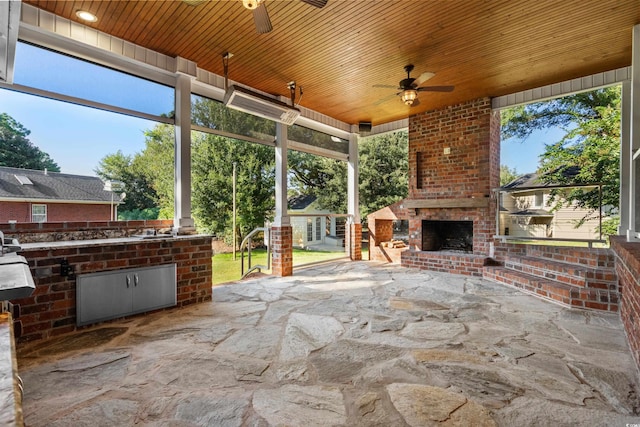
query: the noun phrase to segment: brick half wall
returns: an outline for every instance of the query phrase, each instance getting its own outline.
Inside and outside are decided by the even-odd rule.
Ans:
[[[615,255],[615,264],[616,272],[618,277],[621,296],[620,311],[621,317],[633,357],[639,370],[640,370],[640,243],[627,242],[625,237],[621,236],[612,236],[610,239],[611,247]]]
[[[43,243],[42,248],[23,249],[19,254],[27,259],[37,288],[30,297],[11,301],[14,305],[14,323],[17,342],[39,340],[76,330],[76,275],[90,273],[111,271],[137,267],[149,267],[177,263],[177,305],[180,306],[212,300],[212,261],[211,236],[183,236],[175,238],[156,240],[142,240],[130,239],[126,242],[93,244],[89,241],[79,241],[77,245],[56,247]],[[62,277],[59,265],[64,258],[74,270],[74,275],[67,277]]]

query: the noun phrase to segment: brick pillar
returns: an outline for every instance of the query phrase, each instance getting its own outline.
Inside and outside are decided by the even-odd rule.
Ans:
[[[291,276],[293,272],[292,245],[292,227],[288,226],[276,227],[274,225],[271,229],[271,236],[270,241],[272,256],[272,274],[280,277]]]
[[[358,260],[362,260],[362,226],[361,222],[356,224],[347,224],[349,229],[347,234],[345,233],[347,249],[349,253],[350,259],[354,261]]]

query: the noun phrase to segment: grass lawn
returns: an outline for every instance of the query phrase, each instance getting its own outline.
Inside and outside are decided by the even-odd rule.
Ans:
[[[213,285],[239,280],[241,277],[241,257],[239,252],[234,262],[232,253],[218,253],[213,258]],[[345,257],[345,253],[341,252],[312,251],[308,250],[293,248],[293,262],[294,266],[330,260]],[[266,265],[266,250],[260,249],[252,250],[252,265]],[[248,259],[246,251],[244,260],[245,266],[245,271],[248,267]],[[365,250],[363,250],[363,259],[367,259]],[[271,271],[263,271],[268,273]]]

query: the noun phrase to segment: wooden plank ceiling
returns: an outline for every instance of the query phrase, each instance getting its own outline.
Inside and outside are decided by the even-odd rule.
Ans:
[[[104,32],[170,56],[180,56],[196,62],[200,68],[223,75],[222,56],[225,52],[234,53],[229,66],[231,79],[269,93],[288,96],[287,82],[294,80],[305,89],[300,105],[352,124],[368,120],[375,125],[405,118],[413,114],[481,97],[501,95],[631,65],[632,26],[640,22],[640,8],[637,0],[591,0],[571,1],[543,0],[330,0],[321,10],[298,0],[267,0],[266,4],[273,26],[271,33],[256,34],[252,12],[244,8],[241,0],[212,0],[193,7],[182,1],[63,1],[23,0],[27,3],[74,21],[80,21],[75,15],[76,10],[87,10],[98,16],[98,22],[88,25]],[[407,107],[394,95],[396,89],[372,87],[377,84],[395,85],[406,76],[403,66],[410,63],[415,65],[414,78],[427,70],[436,73],[427,85],[456,85],[452,93],[419,93],[420,106]]]

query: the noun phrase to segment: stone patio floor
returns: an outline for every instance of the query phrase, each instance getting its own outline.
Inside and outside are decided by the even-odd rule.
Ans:
[[[214,289],[213,302],[107,323],[48,341],[20,346],[19,363],[25,389],[24,412],[27,426],[362,426],[420,426],[441,425],[500,426],[625,425],[640,422],[639,378],[618,315],[565,309],[482,279],[402,268],[396,265],[342,261],[296,270],[292,278],[259,277]]]

